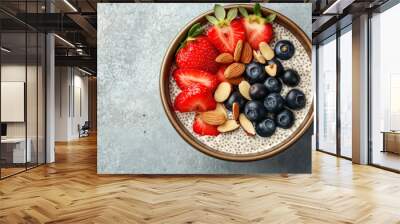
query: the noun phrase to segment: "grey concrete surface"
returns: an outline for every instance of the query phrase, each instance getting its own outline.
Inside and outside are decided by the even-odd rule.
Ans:
[[[311,129],[296,143],[289,149],[273,158],[252,162],[229,162],[210,157],[199,152],[186,143],[173,128],[164,113],[159,95],[159,75],[161,62],[168,46],[179,30],[194,17],[212,8],[214,4],[195,4],[191,3],[179,4],[158,4],[140,3],[118,4],[100,3],[98,9],[98,174],[214,174],[273,173],[277,172],[300,173],[311,173]],[[282,13],[297,23],[307,34],[311,37],[311,4],[281,4],[264,4],[265,6]]]

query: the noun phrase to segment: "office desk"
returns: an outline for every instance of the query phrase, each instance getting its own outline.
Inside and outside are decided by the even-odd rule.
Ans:
[[[25,138],[7,138],[5,139],[1,139],[2,151],[2,157],[6,159],[7,162],[12,163],[20,163],[31,162],[31,139],[27,137],[26,142],[28,143],[26,149],[27,149],[25,153]]]
[[[400,132],[398,131],[395,132],[391,131],[384,131],[383,134],[383,152],[390,152],[398,154],[400,154]]]

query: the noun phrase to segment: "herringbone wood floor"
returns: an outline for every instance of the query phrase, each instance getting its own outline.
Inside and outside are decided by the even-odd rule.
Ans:
[[[317,152],[313,156],[313,175],[291,175],[287,177],[279,175],[245,176],[96,176],[96,139],[92,137],[66,144],[57,144],[57,163],[40,167],[7,179],[0,181],[0,223],[169,223],[173,224],[182,223],[339,223],[400,223],[400,175],[381,170],[373,167],[353,165],[348,161]]]

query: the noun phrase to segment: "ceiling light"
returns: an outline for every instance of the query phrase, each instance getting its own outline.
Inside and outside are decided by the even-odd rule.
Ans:
[[[92,74],[87,71],[82,69],[78,67],[78,71],[79,70],[84,73],[90,76],[92,76]]]
[[[1,51],[3,51],[7,53],[10,53],[12,51],[4,47],[1,47],[1,49],[0,47]]]
[[[63,0],[65,4],[67,4],[74,12],[78,12],[78,10],[67,0]]]
[[[73,48],[75,48],[75,45],[74,45],[70,42],[60,36],[56,34],[53,35],[68,45]]]

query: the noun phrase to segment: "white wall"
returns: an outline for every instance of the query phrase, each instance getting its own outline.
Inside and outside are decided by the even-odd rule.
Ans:
[[[75,68],[69,67],[56,67],[55,98],[55,141],[67,141],[79,138],[78,124],[83,125],[84,122],[88,120],[88,78],[81,72]]]

